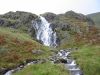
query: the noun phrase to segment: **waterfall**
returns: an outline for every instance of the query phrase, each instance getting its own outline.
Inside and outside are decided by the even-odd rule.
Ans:
[[[40,16],[40,20],[42,21],[38,22],[33,22],[33,26],[36,32],[36,36],[37,40],[41,41],[45,46],[51,46],[56,47],[57,45],[56,41],[57,35],[56,37],[56,32],[53,31],[50,25],[50,24],[44,17]]]

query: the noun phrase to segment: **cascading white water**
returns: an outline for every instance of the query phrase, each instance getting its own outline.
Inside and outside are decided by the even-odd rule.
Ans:
[[[41,23],[35,22],[37,23],[33,24],[34,29],[35,27],[36,32],[36,36],[37,40],[39,40],[46,46],[52,46],[56,47],[57,45],[56,41],[57,35],[56,37],[56,32],[53,31],[50,25],[50,23],[48,23],[48,22],[44,17],[40,16]]]
[[[66,63],[65,61],[64,65],[65,63],[65,67],[68,71],[69,70],[70,75],[83,75],[83,73],[81,69],[80,69],[76,63],[77,62],[73,59],[67,57],[70,55],[71,51],[66,50],[68,51],[63,50],[60,50],[57,55],[58,56],[57,60],[58,60],[58,58],[62,59],[68,62]]]

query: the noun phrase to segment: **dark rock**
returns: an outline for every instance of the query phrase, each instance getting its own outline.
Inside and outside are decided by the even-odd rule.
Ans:
[[[57,64],[57,63],[61,63],[60,60],[54,60],[56,61],[52,61]]]
[[[23,68],[26,64],[27,63],[22,62],[24,63],[20,63],[17,67]]]
[[[30,27],[28,31],[29,33],[32,37],[36,38],[36,35],[37,29],[36,25],[40,25],[41,23],[41,21],[39,17],[37,18],[34,20],[33,19]]]
[[[26,59],[25,64],[26,62],[26,64],[34,61],[38,61],[38,59]]]
[[[4,75],[7,71],[11,70],[11,68],[0,68],[0,75]]]
[[[63,63],[67,63],[67,60],[63,59],[59,59],[60,62]]]

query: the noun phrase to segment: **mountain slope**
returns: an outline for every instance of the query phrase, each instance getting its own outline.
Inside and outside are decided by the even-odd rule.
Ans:
[[[74,57],[77,61],[77,62],[80,66],[83,71],[84,75],[100,75],[100,46],[99,45],[95,45],[89,46],[90,45],[86,46],[86,45],[78,48],[80,49],[76,51],[74,51],[72,55],[73,55],[73,59]]]
[[[37,64],[31,65],[18,72],[12,75],[69,75],[68,71],[65,70],[67,69],[65,69],[63,64],[53,64],[49,62],[41,64]]]
[[[8,67],[10,68],[15,67],[20,64],[29,59],[36,59],[43,58],[47,57],[50,53],[50,52],[47,47],[42,46],[42,45],[35,41],[27,34],[21,31],[15,29],[9,28],[0,27],[0,75],[1,75],[2,68],[8,68]],[[31,52],[35,50],[40,50],[44,52],[41,54],[34,54]]]
[[[33,29],[33,25],[32,21],[35,21],[41,23],[41,22],[40,18],[36,15],[31,13],[19,11],[15,12],[9,12],[3,15],[0,15],[0,74],[2,70],[3,69],[8,68],[12,69],[12,68],[17,66],[22,63],[24,63],[25,60],[36,59],[40,59],[47,58],[50,54],[51,56],[51,52],[50,50],[54,51],[54,48],[50,48],[46,47],[39,43],[41,42],[36,40],[36,33],[34,27]],[[79,52],[72,56],[75,56],[75,58],[84,59],[82,58],[85,57],[85,58],[82,62],[77,60],[81,68],[82,65],[82,67],[84,72],[85,73],[87,73],[87,75],[91,75],[91,67],[93,64],[89,60],[90,65],[92,65],[88,67],[90,71],[90,72],[86,69],[84,62],[85,60],[88,61],[88,60],[90,57],[87,56],[91,56],[91,53],[92,52],[94,53],[95,51],[91,51],[92,50],[91,48],[87,49],[89,50],[88,54],[84,54],[87,53],[87,50],[84,50],[84,47],[91,45],[96,45],[100,44],[100,37],[99,33],[92,20],[92,19],[82,14],[76,13],[72,11],[69,11],[63,14],[58,14],[48,13],[40,14],[43,16],[49,21],[53,30],[53,31],[57,33],[57,41],[58,45],[57,50],[61,49],[65,49],[69,47],[71,48],[76,47],[81,48],[79,47],[84,46]],[[22,75],[29,74],[28,70],[30,70],[30,74],[33,74],[33,71],[34,65],[31,67],[30,65],[28,69],[26,68],[19,72],[14,75]],[[52,73],[52,69],[49,73],[47,71],[48,67],[45,69],[42,69],[45,64],[40,64],[40,67],[36,66],[34,67],[41,70],[38,70],[41,71],[46,72],[46,75],[52,74]],[[98,55],[99,51],[96,49],[93,50],[96,50],[97,58],[95,54],[92,54],[97,60],[95,60],[94,65],[94,70],[98,69],[98,67],[95,67],[95,63],[96,61],[98,65]],[[35,50],[42,50],[43,52],[43,54],[33,54],[34,49]],[[57,72],[59,75],[61,75],[61,73],[65,71],[62,67],[60,74]],[[52,67],[52,64],[48,64],[46,65],[49,66],[51,65],[51,69]],[[94,60],[94,58],[90,58],[92,59],[90,60]],[[82,55],[83,57],[78,58]],[[61,70],[59,69],[59,67],[57,71]],[[80,52],[80,51],[84,51],[85,52]],[[36,72],[38,72],[38,71],[37,69]],[[83,65],[80,64],[83,63]],[[54,69],[56,68],[54,67],[53,67]],[[85,70],[87,70],[88,71],[84,71]],[[53,72],[53,73],[57,73],[55,72]],[[45,75],[44,72],[43,75]],[[53,74],[53,75],[57,75],[55,74]],[[88,65],[87,63],[85,64]],[[31,37],[30,35],[31,33]],[[97,73],[99,73],[98,71]],[[2,75],[1,73],[0,75]]]
[[[94,23],[95,21],[96,26],[100,28],[100,12],[96,13],[95,13],[87,15],[88,16],[93,19]]]
[[[88,43],[94,39],[96,39],[96,38],[98,34],[97,35],[97,30],[94,23],[92,19],[82,14],[74,12],[75,11],[69,11],[63,14],[56,14],[58,15],[48,12],[49,13],[40,14],[43,16],[48,20],[51,24],[52,29],[57,33],[57,41],[60,46],[58,47],[65,48],[69,46],[77,46]]]
[[[28,30],[31,26],[32,19],[33,20],[35,20],[38,16],[34,14],[27,12],[22,11],[18,11],[14,12],[11,11],[2,15],[0,15],[0,26],[7,27],[9,27],[22,30],[27,32]]]

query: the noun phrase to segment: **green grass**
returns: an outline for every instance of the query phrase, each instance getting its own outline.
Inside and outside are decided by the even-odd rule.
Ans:
[[[48,57],[51,53],[49,50],[49,48],[41,45],[41,44],[33,40],[28,34],[18,30],[10,28],[6,28],[0,27],[0,68],[5,67],[5,68],[15,66],[20,63],[26,60],[27,59],[37,59],[44,58]],[[39,49],[44,51],[44,53],[39,55],[33,54],[32,55],[32,50],[39,50]]]
[[[6,68],[10,67],[14,67],[19,64],[26,60],[27,59],[41,59],[46,58],[52,54],[52,53],[48,47],[43,46],[37,42],[33,40],[32,39],[27,33],[25,33],[22,31],[15,29],[10,28],[6,28],[0,27],[0,68],[4,67]],[[68,73],[64,68],[64,66],[62,65],[56,64],[58,65],[53,64],[48,62],[48,63],[41,64],[37,64],[29,66],[28,66],[24,69],[14,74],[15,75],[67,75]],[[39,49],[44,51],[44,53],[39,55],[35,54],[32,54],[32,50],[37,50]]]
[[[76,59],[78,64],[79,64],[85,75],[100,75],[100,46],[98,45],[96,46],[84,46],[82,47],[78,50],[74,52],[72,53],[74,54],[72,54],[75,59]]]
[[[47,62],[48,63],[38,64],[28,66],[22,70],[12,75],[68,75],[68,73],[66,69],[65,69],[63,65],[59,64],[54,64]]]
[[[10,28],[5,28],[7,27],[3,28],[5,27],[0,27],[0,35],[8,35],[8,38],[16,38],[23,41],[25,40],[25,41],[29,40],[27,41],[33,41],[31,37],[27,34],[23,32],[16,29]]]

